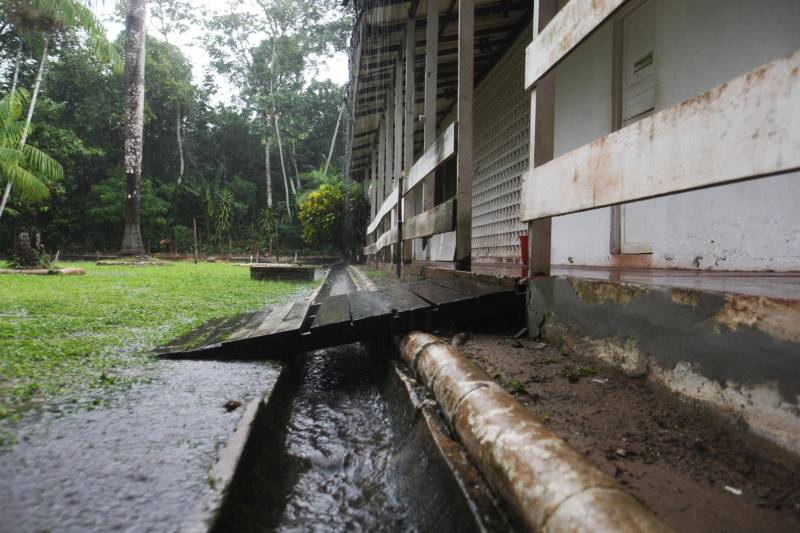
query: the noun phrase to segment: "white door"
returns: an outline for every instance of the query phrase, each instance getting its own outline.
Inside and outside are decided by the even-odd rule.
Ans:
[[[647,0],[624,17],[621,27],[622,34],[621,45],[621,116],[620,125],[624,128],[652,114],[655,106],[656,79],[654,50],[655,36],[655,0]],[[650,238],[652,225],[649,221],[647,201],[625,204],[620,207],[619,222],[619,254],[642,254],[653,253]]]

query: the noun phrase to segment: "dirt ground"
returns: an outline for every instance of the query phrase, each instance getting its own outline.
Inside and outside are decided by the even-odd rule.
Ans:
[[[632,378],[593,359],[563,353],[557,348],[528,339],[512,340],[499,334],[474,334],[460,349],[534,412],[540,420],[603,470],[613,476],[676,531],[759,531],[800,531],[800,459],[749,433],[741,422],[724,419],[695,402],[686,400],[642,378]]]

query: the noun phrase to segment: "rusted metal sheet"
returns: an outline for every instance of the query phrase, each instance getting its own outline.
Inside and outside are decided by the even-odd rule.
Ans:
[[[454,200],[450,200],[430,210],[410,218],[404,222],[403,229],[403,239],[406,240],[417,238],[426,237],[437,234],[453,231],[454,227]]]
[[[420,157],[412,167],[409,172],[407,182],[404,188],[404,194],[408,194],[411,190],[415,186],[439,166],[455,154],[456,150],[456,124],[454,121]]]
[[[521,218],[531,220],[684,191],[800,169],[800,50],[784,58],[774,61],[721,85],[704,94],[687,100],[573,151],[527,173],[524,179]]]
[[[567,3],[533,41],[526,50],[526,64],[525,87],[530,88],[544,75],[590,35],[619,8],[628,0],[572,0]]]

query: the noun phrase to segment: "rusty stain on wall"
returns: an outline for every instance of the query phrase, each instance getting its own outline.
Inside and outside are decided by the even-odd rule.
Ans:
[[[626,305],[630,303],[635,299],[648,293],[648,289],[643,286],[598,280],[586,280],[578,278],[569,278],[569,282],[577,295],[584,303],[601,304],[607,302],[611,302]]]
[[[669,291],[672,302],[677,304],[695,308],[699,307],[701,294],[698,290],[674,288]]]
[[[713,319],[719,333],[724,328],[730,331],[734,332],[742,328],[754,328],[779,340],[791,342],[800,342],[800,305],[796,302],[778,300],[761,297],[742,295],[727,295],[725,304]]]

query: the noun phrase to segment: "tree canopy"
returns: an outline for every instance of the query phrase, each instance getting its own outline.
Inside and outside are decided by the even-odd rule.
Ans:
[[[306,178],[309,172],[323,167],[344,95],[343,87],[317,77],[317,68],[327,56],[345,47],[351,16],[338,0],[259,0],[248,13],[235,4],[213,13],[199,12],[181,0],[151,0],[146,51],[144,138],[140,199],[143,240],[151,252],[189,251],[195,222],[202,246],[209,252],[268,250],[278,233],[282,250],[319,249],[321,242],[304,240],[297,207],[320,183]],[[124,88],[122,71],[109,60],[120,56],[124,35],[109,43],[86,22],[53,25],[4,16],[0,28],[0,96],[9,93],[16,70],[19,88],[30,92],[36,81],[45,31],[52,34],[41,81],[41,89],[26,148],[31,173],[46,190],[36,185],[9,197],[15,216],[0,218],[0,251],[9,250],[20,227],[38,227],[49,249],[75,253],[116,252],[122,235],[125,197],[123,147]],[[205,28],[202,43],[211,58],[210,69],[201,80],[193,77],[192,62],[178,45],[178,35],[197,24]],[[217,85],[220,78],[234,89],[232,98],[224,102]],[[31,0],[2,5],[7,13],[10,5],[47,4],[48,0]],[[1,153],[21,164],[22,156],[9,149]],[[73,2],[74,6],[88,9],[89,3]],[[341,154],[341,139],[334,153]]]

